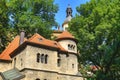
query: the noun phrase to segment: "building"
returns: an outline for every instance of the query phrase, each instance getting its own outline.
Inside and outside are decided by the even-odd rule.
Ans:
[[[63,31],[66,31],[67,30],[69,26],[68,23],[71,21],[72,17],[72,8],[70,6],[69,4],[66,10],[66,18],[62,25]]]
[[[58,26],[58,29],[53,31],[52,38],[55,38],[61,34],[62,32],[67,30],[69,26],[68,23],[71,21],[72,17],[72,9],[69,4],[66,10],[66,18],[63,23],[62,26],[62,30],[60,30],[60,26]]]
[[[55,41],[51,40],[49,40],[36,33],[30,38],[28,39],[24,38],[25,33],[24,32],[22,30],[20,36],[16,36],[15,38],[1,54],[0,57],[0,76],[1,74],[0,80],[84,80],[78,71],[77,50],[77,41],[68,31],[64,31],[57,37]]]

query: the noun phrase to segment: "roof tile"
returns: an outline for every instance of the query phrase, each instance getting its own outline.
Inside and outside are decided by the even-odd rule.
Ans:
[[[57,48],[63,51],[67,51],[63,48],[62,48],[58,42],[46,39],[40,35],[36,33],[37,34],[34,34],[29,40],[28,38],[28,42],[30,42],[42,45],[46,46],[51,47]]]
[[[0,55],[0,59],[3,60],[11,60],[11,57],[9,56],[17,47],[18,49],[19,43],[19,41],[20,37],[18,36],[17,35],[14,39],[6,48]]]
[[[71,39],[76,40],[74,36],[67,31],[65,31],[57,37],[56,41],[63,39]]]
[[[36,33],[37,34],[35,34],[30,38],[27,40],[25,38],[24,42],[27,41],[28,42],[37,44],[46,46],[54,48],[56,48],[62,51],[66,51],[67,52],[57,41],[54,41],[46,39],[40,35]],[[20,37],[18,36],[17,35],[14,39],[8,46],[0,55],[0,59],[3,60],[11,60],[10,54],[12,54],[12,52],[18,48],[19,48],[19,41]],[[71,37],[70,34],[69,37]],[[24,43],[23,42],[23,44],[24,44]]]

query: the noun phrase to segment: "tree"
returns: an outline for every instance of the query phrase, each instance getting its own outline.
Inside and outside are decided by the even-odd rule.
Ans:
[[[36,32],[35,31],[35,30],[39,33],[48,38],[49,37],[50,39],[51,30],[50,32],[51,27],[56,25],[57,23],[55,21],[54,16],[55,18],[55,13],[56,13],[58,9],[57,5],[53,4],[54,1],[52,0],[8,0],[6,3],[9,8],[10,12],[9,10],[9,14],[11,18],[11,20],[10,25],[16,29],[14,30],[18,33],[21,29],[24,29],[26,32],[27,36],[30,37],[28,36],[30,33],[30,35]]]
[[[8,28],[8,22],[9,18],[8,20],[8,13],[7,15],[8,11],[8,7],[6,5],[4,0],[0,0],[0,52],[4,49],[6,45],[3,43],[5,43],[8,41],[6,40],[7,36],[7,32],[6,32]]]
[[[119,75],[120,71],[119,67],[120,67],[120,29],[120,4],[119,0],[91,0],[91,1],[81,5],[78,8],[77,6],[78,15],[75,16],[71,21],[69,30],[73,33],[78,40],[78,48],[80,51],[79,62],[84,65],[94,65],[98,69],[96,72],[92,72],[96,75],[96,80],[116,80],[120,79]]]
[[[37,32],[38,33],[43,35],[44,37],[49,38],[50,38],[52,30],[51,32],[51,30],[52,26],[56,26],[58,24],[55,21],[55,13],[57,12],[58,8],[58,7],[55,3],[54,5],[54,0],[1,0],[0,3],[0,33],[3,33],[1,34],[0,35],[0,44],[1,42],[0,47],[1,51],[0,52],[4,49],[7,44],[14,38],[14,36],[18,35],[20,32],[20,30],[24,29],[26,34],[26,38],[27,36],[28,38],[32,35]]]

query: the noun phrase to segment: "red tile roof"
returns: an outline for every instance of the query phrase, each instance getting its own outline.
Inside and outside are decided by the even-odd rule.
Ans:
[[[14,39],[2,53],[1,52],[0,59],[3,60],[11,60],[10,55],[9,57],[10,53],[12,53],[19,45],[19,41],[20,37],[18,36],[17,35]]]
[[[63,39],[71,39],[77,41],[74,36],[67,31],[65,31],[57,37],[56,41],[62,40]]]
[[[62,48],[58,42],[46,39],[40,35],[36,33],[37,34],[34,34],[29,40],[28,38],[28,42],[32,42],[33,43],[42,45],[50,47],[57,48],[63,51],[67,51],[63,48]]]
[[[25,42],[35,43],[34,44],[42,45],[54,48],[59,49],[59,50],[67,52],[62,46],[61,48],[61,46],[58,42],[46,39],[40,35],[36,33],[37,34],[35,34],[30,38],[28,40],[24,40],[24,41],[23,45]],[[18,36],[15,37],[15,38],[8,46],[0,55],[0,60],[11,60],[10,54],[13,54],[11,53],[19,47],[19,41],[20,37]]]

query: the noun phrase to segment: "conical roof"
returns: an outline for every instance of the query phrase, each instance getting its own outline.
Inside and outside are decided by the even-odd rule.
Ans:
[[[77,41],[74,36],[67,31],[65,31],[59,35],[56,40],[57,41],[65,39],[71,39],[77,42]]]

